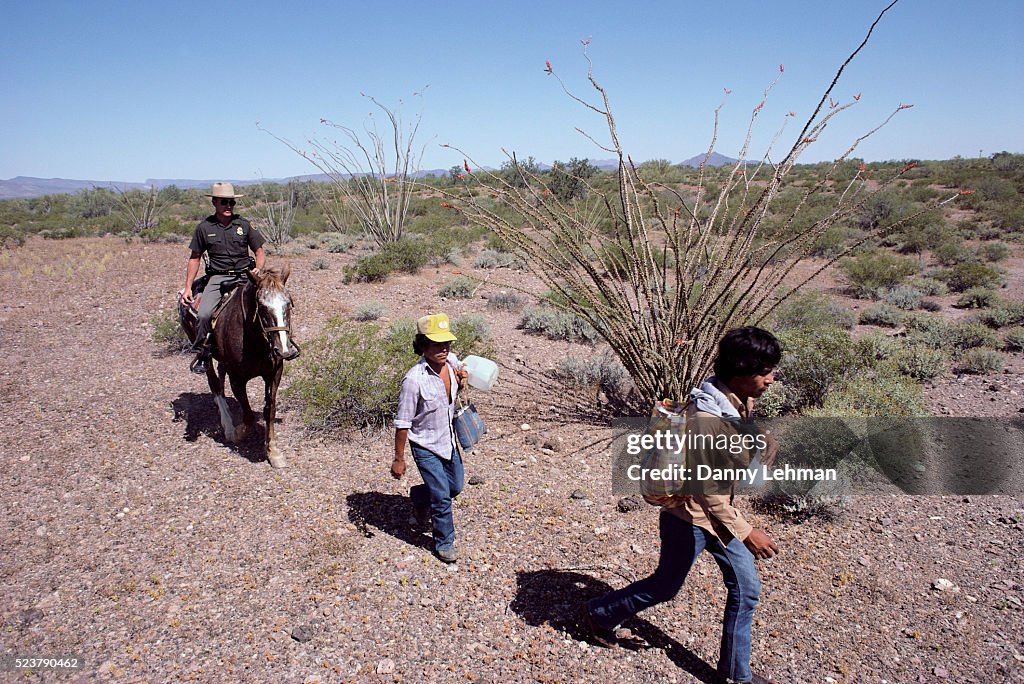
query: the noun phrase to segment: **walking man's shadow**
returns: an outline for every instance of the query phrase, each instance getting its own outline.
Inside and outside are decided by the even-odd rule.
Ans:
[[[535,626],[546,624],[561,630],[575,640],[592,642],[588,633],[577,623],[580,607],[586,600],[609,593],[613,588],[604,582],[578,572],[553,569],[517,573],[517,594],[509,607],[529,624]],[[662,649],[675,665],[705,684],[720,684],[724,681],[713,667],[681,644],[664,633],[660,628],[641,618],[635,617],[628,624],[633,633],[649,645],[645,646],[633,642],[623,641],[620,646],[633,650],[651,648]]]
[[[372,491],[350,493],[346,500],[349,519],[364,537],[371,537],[375,535],[371,527],[390,535],[412,546],[428,549],[434,548],[430,535],[416,531],[410,524],[409,517],[411,510],[411,505],[407,497],[396,494],[388,494]]]

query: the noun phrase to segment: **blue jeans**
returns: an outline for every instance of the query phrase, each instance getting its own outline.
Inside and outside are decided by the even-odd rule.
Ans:
[[[592,619],[600,627],[614,629],[625,620],[649,607],[672,599],[681,588],[687,575],[701,552],[708,549],[720,567],[728,593],[724,617],[718,669],[720,674],[737,682],[749,682],[752,678],[749,662],[751,647],[751,624],[760,593],[760,584],[752,555],[741,541],[733,539],[726,545],[710,533],[668,512],[662,512],[660,519],[661,553],[658,566],[653,575],[587,603]]]
[[[410,491],[410,497],[415,507],[422,508],[430,505],[435,550],[442,551],[454,548],[455,534],[452,510],[452,501],[464,488],[464,472],[462,459],[457,448],[453,450],[452,458],[448,460],[442,459],[431,451],[410,442],[411,451],[420,474],[423,480],[423,484],[413,486]]]

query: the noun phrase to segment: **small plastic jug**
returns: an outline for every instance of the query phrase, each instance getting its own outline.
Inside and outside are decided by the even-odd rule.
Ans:
[[[496,363],[485,358],[473,355],[463,358],[463,364],[469,374],[469,384],[474,388],[486,391],[491,389],[497,381],[498,371],[498,367]]]

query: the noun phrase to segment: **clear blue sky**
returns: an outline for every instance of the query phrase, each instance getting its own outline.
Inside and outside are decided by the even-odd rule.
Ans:
[[[483,165],[500,165],[502,147],[546,162],[577,156],[598,159],[610,156],[573,131],[576,125],[604,140],[602,120],[569,100],[543,71],[546,58],[573,89],[590,98],[579,39],[589,36],[596,77],[608,90],[624,147],[637,160],[664,158],[677,162],[706,150],[713,112],[727,86],[733,91],[723,111],[717,152],[736,157],[752,110],[783,62],[786,71],[762,112],[751,158],[759,155],[790,109],[807,116],[835,71],[886,3],[882,0],[826,2],[815,0],[709,2],[688,0],[653,2],[353,2],[108,2],[4,0],[0,5],[0,178],[27,176],[130,181],[152,178],[271,178],[315,172],[309,164],[256,127],[256,123],[297,143],[327,133],[319,117],[360,127],[371,108],[360,91],[393,105],[404,97],[407,117],[422,108],[421,141],[428,144],[422,168],[447,168],[463,158],[439,143],[457,144]],[[835,90],[840,101],[862,92],[862,99],[806,153],[805,162],[831,158],[902,102],[915,104],[859,149],[868,160],[988,155],[1001,150],[1024,152],[1024,4],[1018,0],[900,0]],[[791,123],[781,141],[791,143],[801,119]],[[421,99],[410,95],[430,84]]]

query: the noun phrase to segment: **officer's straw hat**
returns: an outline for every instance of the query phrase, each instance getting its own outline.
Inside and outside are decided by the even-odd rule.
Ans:
[[[206,194],[205,196],[213,198],[239,198],[245,196],[242,194],[235,194],[233,184],[226,182],[214,182],[211,188],[211,192]]]

